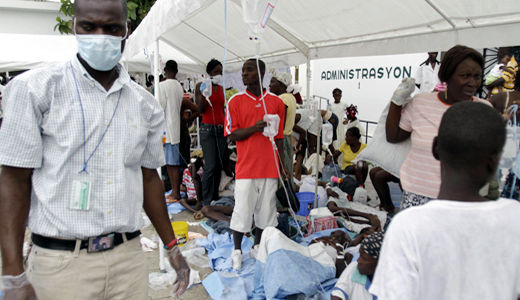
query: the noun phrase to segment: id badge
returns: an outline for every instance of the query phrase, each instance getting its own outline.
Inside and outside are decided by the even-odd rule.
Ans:
[[[107,235],[89,238],[87,252],[91,253],[92,252],[98,252],[108,250],[114,248],[114,234],[112,233]]]
[[[92,190],[92,182],[88,174],[79,174],[73,178],[72,183],[72,187],[70,203],[70,209],[77,210],[89,210],[90,199]]]

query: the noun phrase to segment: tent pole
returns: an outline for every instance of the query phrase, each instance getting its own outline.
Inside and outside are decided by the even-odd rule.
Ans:
[[[159,67],[160,69],[159,62],[159,40],[157,39],[154,43],[153,69],[152,71],[154,78],[154,95],[157,101],[159,101],[159,76],[160,72]],[[159,253],[160,251],[159,259],[159,263],[160,271],[164,271],[165,269],[165,253],[162,240],[159,237]],[[161,171],[159,167],[158,171],[160,178],[161,176]]]
[[[306,70],[306,96],[308,100],[311,99],[310,92],[310,82],[311,78],[310,63],[310,59],[307,55]]]
[[[321,99],[320,97],[319,102],[317,115],[316,117],[318,118],[319,126],[317,137],[316,161],[315,172],[316,175],[315,188],[314,204],[313,208],[317,208],[318,206],[318,191],[319,169],[320,156],[321,144],[321,138],[320,140],[321,134],[322,123],[321,108]],[[308,83],[307,86],[309,86]]]
[[[159,62],[159,40],[154,41],[154,56],[153,69],[152,71],[154,75],[154,95],[157,100],[159,100],[159,78],[160,72],[159,67],[160,69]]]

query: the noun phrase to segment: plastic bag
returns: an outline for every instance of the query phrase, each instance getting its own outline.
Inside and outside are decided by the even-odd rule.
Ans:
[[[506,128],[506,141],[503,150],[499,166],[501,168],[506,168],[508,169],[512,167],[514,162],[517,157],[518,147],[519,127],[517,126],[516,113],[518,109],[518,105],[511,105],[506,111],[507,118],[508,120]],[[518,175],[516,171],[515,174]]]
[[[248,25],[248,30],[250,38],[256,40],[259,36],[265,29],[267,23],[272,13],[277,2],[277,0],[241,0],[242,7],[243,17],[244,22]]]
[[[388,114],[390,102],[383,111],[379,119],[376,129],[372,138],[368,143],[366,148],[356,157],[355,162],[363,160],[371,162],[380,167],[386,171],[399,178],[400,176],[400,169],[409,152],[411,145],[410,138],[400,143],[389,143],[386,139],[386,119]]]

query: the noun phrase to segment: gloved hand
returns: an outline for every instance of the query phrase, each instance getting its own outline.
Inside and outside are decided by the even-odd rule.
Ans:
[[[392,96],[391,101],[395,104],[399,106],[402,106],[406,104],[411,100],[410,96],[415,89],[415,82],[414,78],[406,78],[402,80],[402,81],[394,92]]]
[[[178,296],[182,295],[188,287],[190,278],[190,269],[186,261],[177,246],[175,245],[172,249],[167,251],[168,258],[171,266],[173,267],[177,274],[177,279],[174,285],[174,295]]]
[[[1,288],[4,295],[3,296],[5,300],[37,300],[37,298],[34,290],[27,278],[25,272],[19,275],[15,276],[5,275],[1,277]]]

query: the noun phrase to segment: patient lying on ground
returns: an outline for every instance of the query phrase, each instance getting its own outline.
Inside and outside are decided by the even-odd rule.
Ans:
[[[331,289],[337,276],[342,273],[346,266],[344,254],[346,249],[351,241],[347,234],[341,230],[336,230],[329,235],[315,239],[307,246],[296,243],[274,227],[269,227],[264,230],[256,256],[257,262],[255,273],[255,288],[252,299],[261,299],[283,298],[289,295],[300,294],[311,296]]]

